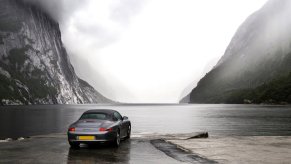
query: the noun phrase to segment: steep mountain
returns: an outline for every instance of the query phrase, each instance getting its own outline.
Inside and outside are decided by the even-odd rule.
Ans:
[[[0,104],[57,104],[92,103],[104,103],[111,102],[96,91],[86,82],[78,78],[70,62],[67,54],[61,40],[61,35],[58,23],[53,20],[52,18],[37,7],[26,3],[20,0],[0,0]]]
[[[291,1],[287,0],[269,0],[262,8],[247,18],[247,20],[241,25],[232,39],[223,56],[219,61],[217,65],[200,80],[196,88],[193,89],[190,96],[191,103],[242,103],[242,99],[247,98],[242,95],[239,99],[235,100],[238,92],[244,90],[249,90],[258,91],[257,88],[267,86],[277,79],[284,79],[291,71],[291,33]],[[290,93],[285,93],[286,100]]]
[[[179,103],[184,104],[186,104],[190,102],[190,94],[189,94],[185,96],[179,101]]]

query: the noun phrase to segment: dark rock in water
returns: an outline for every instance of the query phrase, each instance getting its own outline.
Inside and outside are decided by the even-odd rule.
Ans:
[[[287,77],[291,70],[291,21],[290,17],[291,13],[291,1],[287,0],[269,0],[261,9],[253,14],[241,25],[232,39],[224,55],[215,67],[200,80],[196,88],[193,89],[190,96],[191,103],[244,103],[244,99],[250,100],[249,102],[259,103],[269,99],[276,99],[276,101],[288,101],[288,94],[291,94],[288,78],[282,79],[280,77]],[[280,88],[278,84],[284,84],[284,88]],[[277,97],[278,93],[287,92]],[[276,79],[280,79],[275,82]],[[269,84],[272,80],[273,82]]]
[[[111,101],[104,97],[86,82],[78,78],[71,64],[66,51],[61,40],[61,35],[58,23],[53,20],[52,18],[37,7],[26,3],[20,0],[0,0],[0,104],[4,105],[9,104],[65,104],[88,103],[107,103]]]
[[[197,135],[187,138],[188,139],[202,138],[208,138],[209,137],[208,132],[204,132],[206,133],[201,133]]]

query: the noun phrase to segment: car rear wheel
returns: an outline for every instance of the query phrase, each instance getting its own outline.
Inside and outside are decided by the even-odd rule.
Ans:
[[[125,138],[125,139],[129,139],[131,135],[131,126],[129,125],[127,130],[127,134]]]
[[[79,148],[80,147],[80,143],[76,142],[73,142],[69,141],[69,143],[72,149],[73,148]]]
[[[119,147],[121,139],[120,138],[120,134],[119,130],[116,134],[115,140],[113,142],[113,146],[115,147]]]

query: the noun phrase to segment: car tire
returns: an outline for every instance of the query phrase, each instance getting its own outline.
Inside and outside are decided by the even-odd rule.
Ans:
[[[120,134],[119,130],[118,132],[117,130],[116,136],[112,144],[112,146],[117,148],[118,147],[120,146],[121,139]]]
[[[79,148],[80,147],[80,143],[76,142],[73,142],[69,141],[69,143],[72,149],[73,148]]]
[[[127,130],[127,134],[125,138],[126,139],[130,139],[131,135],[131,125],[129,125]]]

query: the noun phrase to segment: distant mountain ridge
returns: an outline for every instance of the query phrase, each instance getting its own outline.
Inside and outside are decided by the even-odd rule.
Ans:
[[[289,79],[281,77],[287,77],[291,71],[291,1],[287,0],[269,0],[260,10],[249,16],[245,22],[241,25],[232,39],[223,56],[215,67],[200,80],[196,88],[193,89],[190,95],[190,103],[243,103],[242,101],[247,98],[253,99],[253,96],[241,96],[244,94],[236,94],[242,90],[248,90],[259,91],[255,88],[265,86],[271,86],[268,84],[279,79]],[[278,99],[277,101],[287,101],[290,93],[290,91],[283,96],[282,100]],[[269,99],[271,99],[276,95],[269,95]]]
[[[111,103],[112,101],[106,98],[99,93],[91,86],[86,82],[78,78],[71,64],[66,51],[61,40],[61,35],[58,23],[51,19],[52,18],[37,7],[19,0],[0,0],[0,104],[4,105],[9,104],[64,104],[87,103]]]

